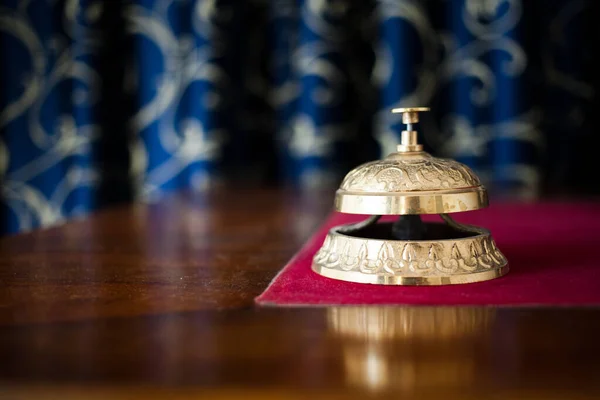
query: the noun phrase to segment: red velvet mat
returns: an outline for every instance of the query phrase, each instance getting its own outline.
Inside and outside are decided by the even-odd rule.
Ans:
[[[256,298],[256,302],[261,305],[296,306],[305,305],[399,304],[410,305],[533,305],[585,306],[600,305],[600,203],[546,203],[542,204],[498,204],[484,210],[452,215],[460,222],[482,226],[490,229],[499,248],[509,260],[510,271],[506,276],[489,281],[462,285],[409,287],[360,284],[341,281],[322,277],[311,270],[312,258],[323,242],[327,232],[332,226],[364,220],[365,216],[333,214],[277,276],[263,294]]]

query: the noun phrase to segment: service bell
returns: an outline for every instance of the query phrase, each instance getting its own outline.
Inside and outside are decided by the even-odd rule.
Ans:
[[[402,122],[408,126],[403,132],[396,152],[383,159],[361,165],[347,174],[335,196],[335,210],[343,213],[372,215],[367,220],[354,224],[338,226],[331,229],[322,246],[313,259],[312,270],[326,277],[352,282],[391,285],[435,285],[469,283],[497,278],[508,272],[507,260],[497,247],[488,230],[478,227],[460,224],[452,219],[449,214],[480,209],[488,205],[487,191],[472,170],[457,161],[433,157],[424,151],[417,141],[417,132],[413,130],[413,124],[417,123],[420,111],[429,111],[429,108],[398,108],[391,111],[402,114]],[[443,222],[422,222],[420,214],[439,214]],[[397,221],[378,223],[382,215],[398,215]]]

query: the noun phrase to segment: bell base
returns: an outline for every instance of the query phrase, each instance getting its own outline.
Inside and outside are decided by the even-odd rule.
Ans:
[[[488,230],[478,227],[458,224],[447,216],[443,216],[450,225],[426,223],[428,233],[423,240],[401,240],[389,239],[388,234],[391,229],[391,223],[373,224],[372,219],[360,224],[344,225],[332,228],[326,237],[324,243],[313,259],[312,270],[317,273],[328,278],[358,283],[388,285],[440,285],[461,284],[479,282],[501,277],[509,271],[507,260],[497,247]]]
[[[360,272],[356,272],[330,269],[318,265],[313,262],[312,266],[312,270],[320,275],[328,278],[350,282],[367,284],[388,285],[421,286],[432,286],[473,283],[485,281],[500,277],[508,273],[509,269],[508,265],[493,270],[481,272],[461,274],[449,276],[399,276],[382,274],[378,275],[365,274]]]

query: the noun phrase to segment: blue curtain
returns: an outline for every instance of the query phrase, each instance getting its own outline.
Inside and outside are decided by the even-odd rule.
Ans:
[[[492,190],[529,197],[550,191],[590,190],[595,94],[596,68],[594,57],[598,5],[592,0],[432,0],[428,1],[274,0],[221,1],[213,0],[0,0],[0,165],[2,231],[15,232],[57,223],[113,202],[136,199],[152,201],[175,189],[202,190],[220,182],[289,183],[305,188],[335,185],[346,171],[360,163],[385,155],[394,150],[402,127],[397,115],[388,113],[392,107],[429,106],[434,110],[420,128],[427,150],[437,155],[454,157],[472,166]]]

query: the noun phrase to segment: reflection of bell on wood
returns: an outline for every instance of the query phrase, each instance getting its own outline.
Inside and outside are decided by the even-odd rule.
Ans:
[[[417,142],[417,132],[411,128],[418,122],[418,112],[430,110],[426,108],[401,108],[392,110],[402,114],[402,120],[407,126],[396,152],[382,160],[366,163],[349,172],[336,193],[335,210],[344,213],[373,215],[368,219],[360,223],[335,227],[329,232],[323,245],[314,258],[312,267],[314,271],[329,278],[362,283],[393,285],[436,285],[478,282],[502,276],[508,272],[507,260],[498,249],[489,232],[482,228],[457,223],[447,214],[480,209],[488,205],[487,193],[477,177],[468,167],[453,160],[436,158],[425,152]],[[422,222],[419,214],[439,214],[445,223]],[[398,221],[377,223],[382,215],[400,215]]]
[[[479,308],[445,307],[420,307],[416,308],[368,307],[331,307],[327,312],[329,328],[334,332],[347,338],[353,338],[372,341],[412,339],[410,340],[437,341],[451,340],[480,335],[489,328],[496,317],[495,309]]]
[[[405,390],[411,392],[426,389],[449,395],[448,391],[473,387],[483,366],[493,364],[489,362],[491,337],[497,310],[489,308],[462,308],[444,307],[428,308],[358,307],[340,307],[327,309],[328,327],[330,332],[342,346],[345,374],[347,382],[351,385],[375,391]]]

